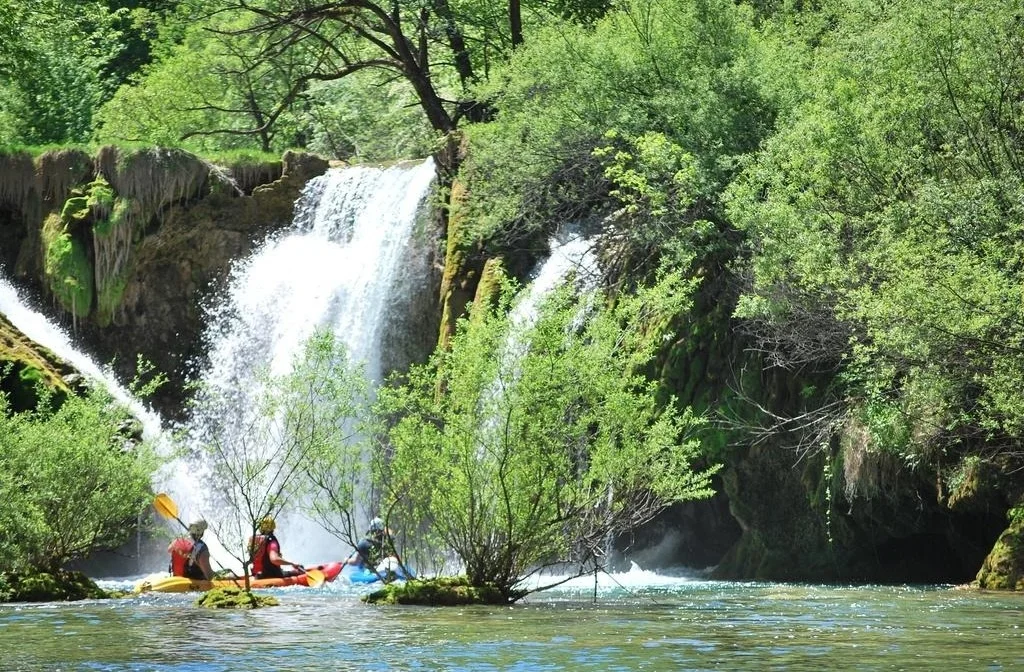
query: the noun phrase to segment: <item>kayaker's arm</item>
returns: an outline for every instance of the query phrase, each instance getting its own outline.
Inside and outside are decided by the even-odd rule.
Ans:
[[[196,558],[196,563],[199,567],[207,580],[212,580],[214,577],[214,572],[211,565],[210,558],[210,554],[208,548],[204,548],[203,552]]]
[[[277,549],[275,544],[269,551],[269,558],[272,563],[277,566],[288,565],[301,571],[304,569],[301,564],[284,559]]]

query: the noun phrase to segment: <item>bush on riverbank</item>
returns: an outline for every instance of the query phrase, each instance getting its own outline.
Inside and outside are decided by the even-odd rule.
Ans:
[[[115,548],[127,539],[150,500],[150,479],[159,461],[150,449],[132,436],[136,421],[102,389],[92,389],[85,396],[71,395],[58,406],[48,391],[40,391],[41,402],[36,409],[11,413],[6,398],[0,394],[0,522],[0,572],[48,572],[55,575],[69,563],[103,549]]]
[[[0,602],[38,602],[75,601],[85,599],[105,599],[114,596],[102,589],[91,579],[80,572],[57,571],[52,573],[46,572],[0,573]]]
[[[365,596],[362,601],[371,604],[438,606],[460,606],[477,604],[488,605],[497,605],[510,604],[524,595],[516,592],[509,596],[494,585],[472,586],[466,576],[460,576],[392,583],[379,590]]]

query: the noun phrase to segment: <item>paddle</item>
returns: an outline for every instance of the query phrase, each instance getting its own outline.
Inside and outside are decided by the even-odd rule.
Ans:
[[[307,578],[307,585],[310,587],[317,587],[321,585],[325,582],[326,578],[324,574],[321,570],[313,568],[305,570],[305,574]]]
[[[154,500],[154,507],[157,512],[165,518],[175,520],[187,530],[188,526],[178,517],[178,510],[177,506],[171,497],[165,493],[158,493]]]

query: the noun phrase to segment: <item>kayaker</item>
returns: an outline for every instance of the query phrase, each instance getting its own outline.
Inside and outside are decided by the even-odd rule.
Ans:
[[[366,535],[357,545],[355,550],[344,563],[361,568],[368,568],[373,572],[382,558],[384,541],[392,534],[386,527],[383,520],[375,516],[370,522]]]
[[[280,578],[304,573],[305,569],[300,564],[285,560],[281,554],[280,545],[274,533],[276,529],[276,521],[270,516],[263,518],[259,525],[259,534],[250,539],[250,548],[253,564],[253,576],[258,579],[263,578]],[[282,569],[282,565],[291,565],[295,571],[286,572]]]
[[[210,555],[208,545],[201,539],[207,528],[206,520],[199,519],[188,526],[188,535],[175,539],[168,547],[168,551],[171,555],[169,571],[173,576],[179,576],[199,580],[208,580],[212,578],[213,572],[210,563]]]

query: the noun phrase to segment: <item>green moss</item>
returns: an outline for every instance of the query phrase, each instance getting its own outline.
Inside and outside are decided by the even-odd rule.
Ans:
[[[1010,525],[999,538],[986,558],[977,576],[978,586],[983,589],[994,590],[1024,591],[1024,512],[1024,505],[1018,505],[1008,513]]]
[[[43,229],[44,263],[44,273],[51,292],[65,310],[77,316],[86,316],[90,311],[93,298],[93,270],[85,246],[71,235],[59,216],[50,215],[44,223]]]
[[[106,220],[109,216],[114,207],[115,198],[113,190],[107,181],[102,177],[98,177],[87,186],[87,203],[96,220],[101,221]]]
[[[96,308],[95,319],[97,324],[102,327],[109,326],[113,320],[114,314],[121,304],[128,280],[123,272],[112,278],[107,278],[103,288],[96,292]]]
[[[60,216],[63,222],[71,222],[77,220],[84,220],[89,214],[89,206],[88,197],[84,195],[74,195],[65,201]]]
[[[474,308],[480,308],[484,305],[495,305],[500,297],[502,282],[506,275],[503,259],[500,257],[488,258],[484,265],[474,298]],[[482,315],[483,311],[475,311],[475,315]]]
[[[364,596],[363,601],[372,604],[391,604],[435,606],[457,606],[477,604],[492,605],[510,604],[522,597],[522,593],[506,595],[493,585],[471,586],[466,576],[460,576],[392,583],[379,590]]]
[[[446,348],[454,331],[457,320],[465,314],[466,308],[473,299],[480,272],[479,245],[468,236],[468,195],[463,183],[456,180],[452,185],[449,197],[449,213],[447,225],[447,242],[444,267],[441,283],[442,313],[438,347],[442,349]]]
[[[0,314],[0,392],[6,393],[11,410],[16,411],[32,410],[37,406],[41,390],[48,389],[55,404],[59,405],[70,391],[62,376],[72,372],[64,363],[47,350],[29,340],[5,318]]]
[[[62,571],[54,573],[41,572],[35,573],[0,573],[0,602],[34,602],[73,601],[85,599],[104,599],[111,596],[97,586],[90,578],[79,572],[67,572]]]
[[[212,589],[204,593],[196,602],[196,606],[212,609],[252,609],[279,605],[279,601],[274,597],[262,595],[239,588],[228,587]]]

